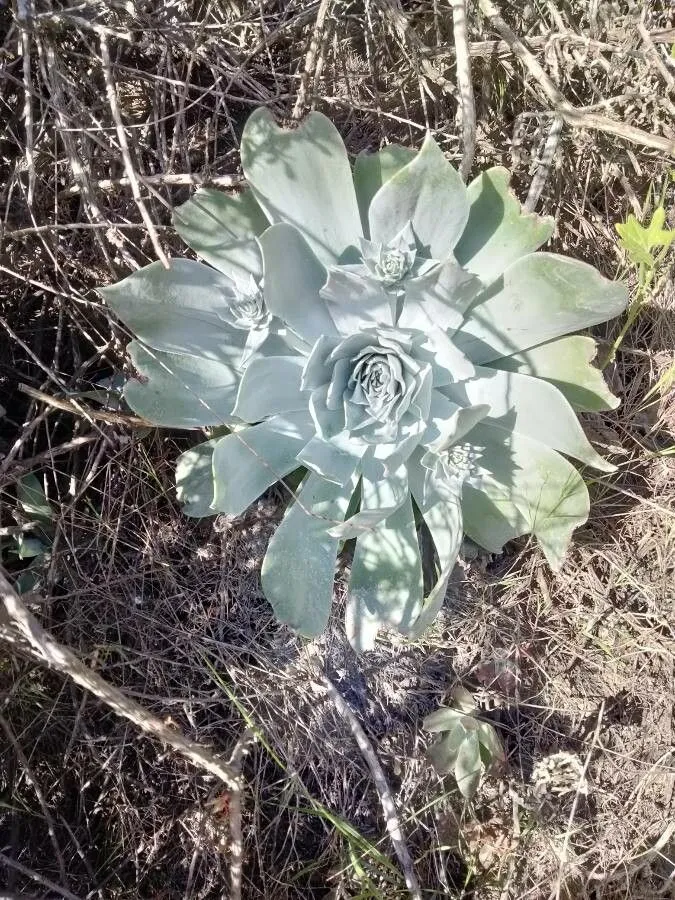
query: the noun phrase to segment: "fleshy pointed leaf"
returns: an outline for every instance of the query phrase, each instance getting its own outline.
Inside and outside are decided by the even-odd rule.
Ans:
[[[326,280],[326,270],[316,257],[300,232],[290,225],[280,224],[271,227],[260,238],[265,273],[264,286],[265,299],[268,309],[283,321],[302,338],[311,344],[322,335],[337,334],[335,326],[320,295],[320,291]]]
[[[315,637],[323,631],[328,621],[332,603],[335,566],[339,540],[328,533],[328,527],[344,518],[356,484],[355,479],[344,486],[327,482],[311,472],[302,484],[297,500],[288,509],[270,542],[262,567],[262,587],[278,618],[307,637]]]
[[[548,253],[541,252],[518,259],[492,287],[478,297],[460,331],[452,339],[475,363],[484,363],[525,350],[564,335],[605,321],[621,313],[627,304],[627,291],[624,285],[604,278],[594,267],[576,260]]]
[[[363,152],[355,158],[353,177],[364,234],[369,238],[369,229],[368,212],[371,201],[379,189],[399,170],[414,159],[416,153],[412,150],[393,143],[374,153]]]
[[[539,441],[556,450],[576,458],[601,471],[610,472],[616,468],[598,454],[587,439],[572,408],[561,392],[550,383],[531,376],[484,367],[476,366],[476,378],[457,384],[448,385],[441,390],[461,406],[475,406],[486,404],[490,409],[486,420]]]
[[[365,451],[365,447],[361,447],[359,452],[356,446],[349,447],[348,435],[345,442],[326,440],[316,434],[298,454],[299,462],[329,481],[344,485],[350,481],[358,470],[361,454]]]
[[[428,595],[418,616],[409,631],[410,637],[417,638],[431,625],[443,604],[449,579],[456,562],[463,537],[463,525],[461,503],[461,484],[453,485],[439,484],[437,478],[430,473],[425,482],[425,474],[420,466],[411,465],[409,472],[410,485],[413,497],[429,530],[438,556],[439,568],[438,576]]]
[[[487,750],[490,758],[490,764],[496,761],[503,761],[505,757],[503,747],[496,730],[494,726],[488,722],[482,721],[477,723],[477,733],[481,746]]]
[[[327,117],[317,112],[311,112],[297,128],[280,129],[267,109],[259,108],[248,118],[242,135],[241,157],[244,173],[260,205],[273,223],[283,222],[296,226],[309,243],[319,259],[326,265],[335,264],[349,248],[355,246],[362,231],[349,160],[339,132]]]
[[[587,521],[589,509],[589,498],[587,488],[577,470],[562,456],[542,443],[483,420],[471,430],[471,445],[478,454],[477,473],[472,479],[471,484],[487,495],[502,518],[513,526],[524,525],[520,533],[530,532],[535,535],[553,570],[559,569],[575,528]],[[482,543],[482,533],[473,533],[474,520],[467,512],[467,497],[464,493],[464,525],[466,533],[478,543]],[[491,519],[486,524],[488,528],[495,528]]]
[[[211,359],[173,353],[166,353],[146,347],[138,341],[131,341],[127,349],[134,366],[141,377],[129,379],[124,389],[124,399],[136,413],[151,422],[164,427],[193,428],[227,424],[235,421],[233,411],[240,375],[231,365]]]
[[[559,389],[575,409],[581,411],[605,411],[615,409],[621,401],[609,390],[601,370],[592,364],[597,352],[596,342],[590,336],[572,335],[551,341],[513,356],[500,358],[490,363],[490,367],[539,377],[549,382]]]
[[[470,731],[465,737],[458,750],[454,770],[455,779],[462,795],[468,799],[472,798],[478,789],[482,772],[482,766],[478,736],[475,731]]]
[[[453,730],[457,724],[461,721],[465,714],[461,710],[447,707],[441,707],[436,710],[424,718],[422,725],[423,730],[434,733]]]
[[[181,237],[201,258],[227,275],[245,280],[252,274],[258,280],[262,275],[262,261],[259,247],[255,239],[268,227],[269,223],[250,189],[228,194],[222,191],[205,188],[198,190],[187,202],[174,210],[173,217],[174,226]]]
[[[453,706],[460,711],[466,716],[474,716],[478,709],[474,694],[462,685],[458,685],[453,690],[451,695]]]
[[[219,439],[216,438],[197,445],[179,456],[176,463],[176,488],[177,498],[182,507],[182,512],[189,517],[201,518],[216,515],[216,511],[212,507],[214,495],[213,452]]]
[[[423,590],[422,567],[411,501],[409,497],[397,510],[371,531],[363,534],[357,539],[349,585],[350,600],[359,608],[366,608],[379,619],[381,626],[391,625],[405,632],[410,628],[422,608]],[[374,486],[364,481],[362,487],[361,509],[368,510],[390,505],[385,481]],[[349,638],[356,650],[361,645],[358,632]]]
[[[283,416],[275,416],[260,424],[235,432],[220,439],[214,448],[213,463],[215,488],[213,505],[216,510],[234,516],[239,515],[270,486],[299,467],[296,455],[309,438],[313,429],[308,413],[290,413]]]
[[[465,731],[459,725],[445,734],[441,739],[434,742],[428,749],[427,754],[437,774],[442,776],[454,772],[457,756],[460,748],[465,739],[466,735]]]
[[[489,413],[490,407],[485,404],[479,404],[468,406],[462,406],[450,400],[441,391],[433,390],[428,425],[421,442],[423,446],[435,453],[443,451],[466,435],[476,423],[482,420]]]
[[[343,540],[358,537],[365,532],[373,531],[376,526],[394,512],[405,502],[409,495],[408,475],[406,467],[402,466],[394,473],[381,482],[375,484],[364,473],[362,481],[366,482],[365,490],[369,495],[374,491],[378,491],[379,495],[378,505],[372,508],[362,509],[344,522],[328,530],[330,534]]]
[[[497,490],[494,486],[490,486],[489,493],[465,483],[463,487],[462,498],[463,523],[465,532],[475,543],[493,553],[500,553],[505,543],[528,532],[528,521],[509,497],[508,489]]]
[[[371,327],[380,324],[390,327],[394,325],[395,307],[396,298],[385,291],[380,282],[369,276],[368,271],[362,266],[344,266],[329,269],[326,285],[321,289],[321,296],[325,303],[326,307],[340,334],[346,336],[357,332],[366,327]]]
[[[241,379],[234,409],[234,415],[247,422],[256,422],[273,415],[308,410],[309,394],[301,391],[301,380],[305,359],[299,356],[267,356],[252,360],[247,367]]]
[[[466,189],[458,173],[449,163],[431,135],[428,134],[421,149],[414,159],[385,182],[372,199],[369,210],[369,219],[371,239],[385,244],[393,240],[405,225],[410,222],[423,254],[433,259],[445,260],[460,238],[469,214],[469,206]]]
[[[550,238],[553,232],[554,222],[552,218],[522,212],[520,204],[509,186],[510,176],[506,168],[494,167],[482,173],[470,183],[467,189],[470,203],[470,211],[465,230],[455,249],[455,255],[459,263],[470,272],[479,277],[484,284],[489,285],[505,271],[516,260],[536,250]]]
[[[54,511],[46,497],[43,484],[34,473],[29,473],[19,478],[16,484],[16,496],[17,502],[23,513],[31,519],[44,523],[50,523],[55,517]]]
[[[229,306],[234,284],[229,277],[209,266],[186,259],[172,259],[168,271],[158,262],[141,269],[116,284],[99,289],[107,304],[142,342],[155,349],[173,353],[180,353],[233,365],[238,365],[248,332],[230,327],[217,313]]]
[[[466,311],[483,288],[479,279],[460,268],[454,259],[449,259],[416,278],[408,280],[405,285],[405,299],[398,325],[403,328],[416,328],[426,331],[432,326],[452,335],[461,325]]]

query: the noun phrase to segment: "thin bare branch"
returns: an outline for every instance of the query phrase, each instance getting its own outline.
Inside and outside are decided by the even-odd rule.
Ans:
[[[84,664],[74,653],[56,641],[38,622],[28,610],[0,567],[0,599],[9,620],[43,662],[95,695],[120,716],[128,720],[146,734],[171,747],[197,767],[214,775],[227,785],[231,791],[239,791],[239,778],[229,765],[221,760],[207,748],[189,739],[141,706]]]
[[[465,0],[451,0],[453,20],[453,32],[456,55],[456,71],[461,100],[463,139],[463,153],[460,169],[461,176],[466,181],[471,170],[475,153],[476,139],[476,118],[467,25]]]
[[[537,168],[531,183],[524,206],[525,211],[534,212],[550,172],[561,137],[563,122],[562,117],[556,116],[552,121],[549,132],[537,164]]]
[[[327,676],[321,670],[317,662],[312,661],[317,679],[324,688],[337,711],[347,724],[370,771],[380,799],[385,818],[385,824],[396,855],[403,871],[407,888],[413,900],[422,900],[421,888],[415,872],[414,865],[403,834],[392,793],[384,772],[370,741],[353,711]]]
[[[304,68],[298,89],[297,98],[292,113],[292,118],[297,121],[302,117],[307,106],[307,97],[310,80],[313,80],[315,71],[317,67],[317,54],[321,45],[326,27],[326,19],[332,0],[321,0],[309,47],[305,59]]]
[[[145,225],[158,258],[166,269],[170,268],[169,261],[161,246],[156,229],[141,195],[139,177],[135,171],[123,122],[120,113],[115,86],[113,78],[107,36],[103,31],[99,35],[99,41],[104,79],[106,86],[106,93],[115,125],[122,155],[124,168],[130,183],[132,194]]]
[[[479,0],[480,7],[494,28],[508,45],[513,53],[522,63],[537,83],[541,91],[557,115],[572,126],[605,132],[643,146],[658,150],[675,158],[675,141],[663,136],[651,134],[637,127],[596,114],[575,108],[568,102],[531,52],[500,15],[499,11],[490,0]]]

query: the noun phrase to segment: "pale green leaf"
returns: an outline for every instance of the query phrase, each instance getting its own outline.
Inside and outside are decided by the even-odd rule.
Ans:
[[[620,237],[620,245],[626,252],[633,263],[637,265],[643,264],[651,268],[656,264],[655,254],[651,251],[657,248],[669,247],[675,238],[675,230],[663,227],[665,223],[665,209],[660,205],[654,211],[650,223],[647,227],[638,222],[634,215],[629,214],[625,223],[618,223],[614,226]]]
[[[43,567],[43,558],[39,556],[34,558],[34,561],[15,578],[14,583],[14,588],[19,595],[27,594],[36,590],[41,580],[41,573],[40,571]]]
[[[365,267],[358,265],[329,268],[327,282],[320,292],[330,316],[341,335],[347,336],[358,332],[364,328],[382,324],[390,327],[394,325],[395,309],[395,296],[387,293],[380,282],[371,277]]]
[[[393,143],[374,153],[365,152],[358,155],[355,159],[353,177],[364,233],[369,237],[368,211],[372,200],[379,189],[399,170],[414,159],[416,153],[412,150]]]
[[[309,394],[301,391],[300,385],[305,359],[299,356],[267,356],[252,360],[247,366],[240,383],[233,414],[244,421],[256,422],[274,414],[308,410]]]
[[[260,238],[265,274],[264,291],[267,307],[302,338],[311,344],[322,335],[338,334],[320,293],[327,276],[326,270],[316,257],[300,232],[290,225],[280,224],[270,227]]]
[[[186,203],[174,210],[173,217],[174,226],[182,239],[204,260],[224,273],[246,281],[251,274],[258,280],[262,275],[262,262],[259,247],[255,238],[263,232],[269,223],[249,188],[230,195],[222,191],[207,188],[198,190]]]
[[[441,776],[449,774],[454,771],[458,753],[465,739],[466,733],[461,727],[456,727],[445,734],[441,739],[434,742],[428,749],[427,754],[436,772]]]
[[[16,486],[16,493],[17,501],[23,512],[29,517],[40,522],[51,522],[54,518],[54,512],[46,497],[42,482],[34,473],[28,473],[18,480]]]
[[[628,297],[625,285],[605,279],[594,267],[576,260],[548,253],[541,252],[523,257],[511,265],[494,285],[479,296],[460,331],[452,339],[475,363],[484,363],[525,350],[564,335],[608,320],[621,313],[626,305]]]
[[[341,524],[329,529],[330,534],[343,540],[354,538],[359,536],[365,532],[373,531],[376,526],[399,508],[407,499],[409,495],[407,468],[402,465],[396,472],[380,481],[376,484],[364,473],[362,481],[365,485],[365,493],[370,495],[376,490],[378,494],[378,504],[371,508],[363,508]]]
[[[362,231],[349,160],[339,133],[330,120],[320,113],[312,112],[296,128],[282,129],[277,126],[271,113],[264,108],[260,108],[249,116],[242,135],[241,157],[244,173],[260,205],[273,223],[283,222],[296,226],[325,265],[335,264],[349,248],[354,248]]]
[[[409,468],[410,489],[415,502],[429,530],[438,556],[439,570],[437,578],[409,632],[411,637],[418,639],[432,623],[443,604],[449,579],[455,565],[463,537],[463,529],[461,499],[461,485],[452,486],[438,483],[438,479],[431,472],[427,476],[425,485],[425,471],[421,466],[412,464]]]
[[[179,456],[176,463],[176,490],[177,498],[182,507],[182,512],[188,516],[198,518],[213,516],[217,512],[213,509],[214,487],[213,460],[213,453],[219,437],[197,445]]]
[[[581,411],[603,411],[615,409],[620,403],[619,398],[612,394],[607,385],[601,370],[592,364],[596,355],[597,345],[593,338],[580,335],[570,335],[541,345],[515,355],[498,359],[490,363],[490,367],[539,377],[549,382],[559,389],[575,409]]]
[[[544,443],[554,449],[578,459],[595,468],[607,472],[615,471],[615,467],[598,454],[587,439],[572,408],[561,392],[550,383],[528,375],[476,366],[476,378],[442,388],[443,393],[462,406],[488,405],[490,409],[486,420]]]
[[[227,424],[234,421],[233,410],[240,374],[231,365],[211,359],[173,353],[166,353],[146,347],[138,341],[132,341],[127,348],[134,366],[140,377],[130,379],[124,387],[124,399],[136,413],[151,422],[165,427],[192,428]]]
[[[452,698],[453,706],[462,712],[466,716],[473,716],[477,711],[477,706],[475,696],[467,689],[461,685],[457,685],[452,692]]]
[[[349,602],[357,610],[365,609],[378,619],[381,626],[391,625],[406,633],[417,618],[422,607],[423,595],[422,567],[411,500],[408,498],[396,511],[370,531],[363,534],[357,539],[349,585]],[[374,485],[364,481],[362,485],[361,510],[369,510],[390,505],[386,482]],[[356,616],[357,633],[350,635],[350,641],[357,651],[362,645]]]
[[[355,479],[343,486],[328,482],[311,472],[302,484],[296,501],[291,504],[271,540],[262,567],[262,587],[278,619],[308,637],[315,637],[323,631],[328,621],[332,603],[335,566],[339,540],[328,533],[329,526],[343,520],[356,485]]]
[[[16,539],[17,549],[17,554],[19,559],[27,559],[36,558],[42,556],[45,552],[49,550],[49,546],[39,538],[25,534],[19,534]]]
[[[423,730],[431,732],[451,731],[464,717],[464,713],[458,709],[446,707],[441,707],[425,717],[422,724]]]
[[[234,516],[239,515],[269,487],[299,467],[296,456],[314,431],[308,413],[290,413],[283,416],[275,416],[258,425],[239,430],[218,440],[213,453],[213,465],[215,488],[213,505],[215,510]]]
[[[407,223],[411,223],[420,248],[425,256],[439,260],[445,260],[461,236],[469,215],[469,205],[466,189],[458,173],[449,163],[431,135],[428,135],[416,157],[385,182],[372,199],[369,210],[370,233],[372,240],[386,244],[393,240]]]
[[[477,722],[477,732],[480,743],[488,752],[490,757],[490,763],[497,761],[503,761],[505,757],[502,744],[494,726],[486,721]]]
[[[237,365],[244,347],[248,332],[231,328],[217,313],[230,305],[234,283],[224,274],[207,265],[186,259],[172,259],[168,271],[159,261],[141,269],[119,282],[99,290],[106,302],[138,339],[152,348]]]
[[[497,512],[495,518],[480,524],[490,530],[499,528],[502,532],[506,531],[504,520],[515,526],[522,526],[521,534],[529,532],[535,535],[553,570],[559,569],[575,528],[587,521],[589,509],[589,498],[587,488],[577,470],[561,455],[544,444],[493,424],[487,424],[485,420],[474,427],[471,433],[471,444],[478,456],[478,474],[472,478],[472,484],[489,497]],[[482,531],[473,532],[475,520],[467,511],[467,496],[464,492],[464,528],[469,537],[484,546]]]
[[[552,218],[522,212],[520,203],[509,187],[510,176],[506,168],[494,167],[482,173],[468,185],[467,191],[470,203],[470,210],[466,227],[455,249],[455,255],[459,263],[470,272],[479,277],[484,284],[491,284],[516,260],[536,250],[550,238],[553,232],[554,223]]]
[[[426,332],[430,325],[451,334],[461,326],[466,311],[482,289],[480,280],[464,270],[452,259],[447,259],[424,274],[405,282],[405,299],[398,324],[403,328],[417,328]]]
[[[460,791],[465,798],[470,799],[475,795],[478,788],[482,771],[482,765],[480,751],[480,743],[476,732],[469,732],[459,747],[454,769],[455,780]]]
[[[489,405],[480,405],[473,407],[461,406],[451,400],[440,390],[433,390],[427,428],[422,437],[421,444],[426,448],[436,453],[440,452],[459,440],[479,421],[489,413]]]
[[[463,487],[462,500],[463,525],[466,534],[478,545],[493,553],[499,553],[507,542],[528,532],[528,521],[510,499],[506,490],[499,491],[489,487],[490,493],[476,489],[465,483]]]
[[[340,441],[339,435],[328,441],[318,435],[313,436],[307,444],[298,454],[298,461],[322,477],[341,486],[347,484],[355,474],[358,468],[362,454],[365,450],[365,445],[358,448],[354,441],[350,445],[349,436],[344,432],[345,441]]]

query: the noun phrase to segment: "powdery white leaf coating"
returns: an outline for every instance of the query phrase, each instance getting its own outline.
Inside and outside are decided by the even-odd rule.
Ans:
[[[464,533],[494,553],[513,537],[533,533],[553,567],[561,566],[574,529],[586,520],[590,499],[584,482],[568,455],[605,473],[613,470],[586,438],[573,410],[613,408],[616,403],[593,364],[594,341],[571,333],[619,315],[627,303],[627,291],[583,262],[537,250],[552,234],[552,221],[522,211],[503,169],[489,169],[466,187],[430,134],[418,152],[395,146],[357,157],[353,170],[338,130],[321,113],[311,113],[297,128],[280,128],[266,109],[253,112],[242,134],[242,163],[250,188],[234,195],[202,190],[174,213],[177,230],[207,264],[173,259],[168,271],[156,263],[101,291],[110,306],[137,337],[129,349],[139,376],[128,383],[124,395],[132,409],[161,426],[190,428],[228,425],[235,430],[182,453],[177,466],[178,495],[188,515],[239,514],[273,483],[302,467],[306,475],[269,545],[262,569],[262,588],[280,619],[306,636],[319,635],[330,616],[337,553],[343,541],[355,539],[346,611],[348,637],[359,651],[373,647],[380,628],[394,628],[413,638],[419,636],[439,611]],[[480,736],[469,720],[460,720],[434,751],[445,771],[453,771],[467,797],[476,789],[481,769]],[[426,597],[418,532],[423,521],[436,554]]]

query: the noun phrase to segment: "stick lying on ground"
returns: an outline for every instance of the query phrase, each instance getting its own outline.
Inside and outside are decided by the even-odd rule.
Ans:
[[[207,748],[189,739],[138,704],[85,665],[76,655],[56,641],[39,623],[26,607],[0,567],[0,625],[13,627],[41,660],[99,698],[115,712],[130,721],[146,734],[151,736],[170,746],[197,767],[214,775],[226,784],[231,794],[239,794],[241,790],[241,780],[236,769],[224,762]],[[231,897],[236,900],[240,897],[240,864],[232,870]]]

